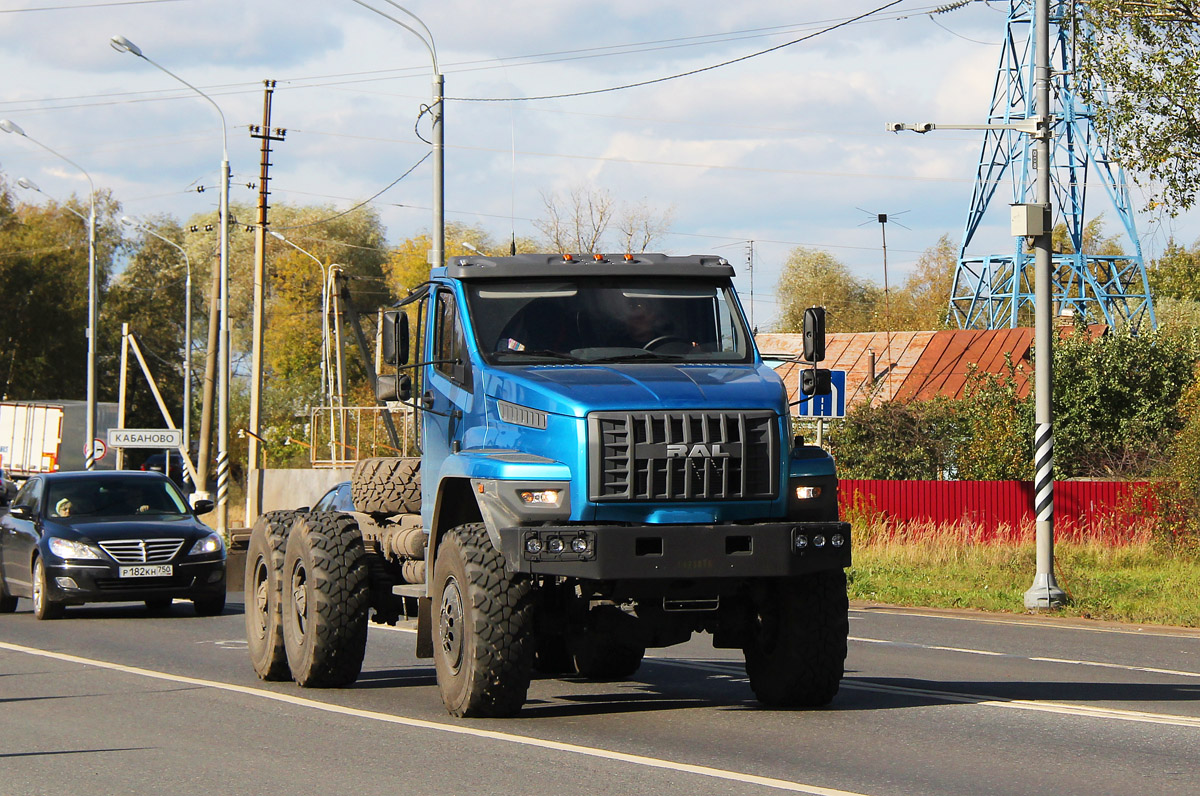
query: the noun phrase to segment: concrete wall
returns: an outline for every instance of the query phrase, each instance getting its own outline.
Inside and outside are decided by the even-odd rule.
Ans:
[[[329,489],[340,482],[349,480],[353,470],[349,468],[328,469],[284,469],[250,470],[248,484],[258,486],[260,513],[280,509],[290,509],[312,505]],[[247,524],[252,526],[254,518],[249,518]]]

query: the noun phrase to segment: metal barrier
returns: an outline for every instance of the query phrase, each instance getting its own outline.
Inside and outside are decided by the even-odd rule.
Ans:
[[[312,408],[310,431],[310,460],[313,468],[352,467],[359,459],[380,456],[408,456],[419,455],[415,435],[414,409],[406,405],[394,411],[384,407],[372,406],[325,407]],[[400,447],[393,446],[384,423],[384,412],[390,412],[400,440]]]

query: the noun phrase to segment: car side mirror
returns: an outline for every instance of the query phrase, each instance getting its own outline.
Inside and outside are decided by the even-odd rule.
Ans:
[[[803,344],[804,360],[811,363],[821,362],[825,357],[825,309],[821,307],[810,307],[805,310],[803,320]]]
[[[210,499],[196,499],[193,506],[193,511],[198,515],[206,514],[212,511],[216,504]]]
[[[405,312],[394,310],[390,310],[383,313],[382,337],[381,345],[382,349],[382,361],[389,365],[404,365],[408,363],[409,336],[408,316]]]
[[[32,519],[33,515],[32,507],[26,506],[15,506],[10,509],[10,516],[21,519]]]

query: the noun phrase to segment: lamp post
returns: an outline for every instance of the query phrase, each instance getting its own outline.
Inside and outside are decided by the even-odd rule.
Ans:
[[[184,258],[186,271],[185,282],[185,331],[183,406],[182,428],[185,449],[190,451],[190,419],[192,362],[191,358],[192,326],[191,298],[192,294],[192,281],[190,260],[184,248],[140,222],[127,216],[122,216],[121,223],[131,226],[162,241],[178,250]]]
[[[97,287],[95,253],[95,192],[94,183],[86,170],[73,161],[25,133],[19,126],[7,119],[0,121],[0,129],[7,133],[15,133],[34,143],[82,172],[89,183],[89,215],[87,219],[89,256],[88,275],[88,317],[86,333],[87,343],[86,400],[84,468],[91,471],[95,466],[94,459],[97,415],[96,406],[96,370],[97,356],[96,349],[97,327]],[[19,182],[22,186],[41,191],[32,183],[25,179],[26,185]]]
[[[433,192],[433,228],[431,232],[431,251],[428,260],[433,267],[442,267],[444,258],[444,98],[444,79],[439,68],[434,40],[429,28],[414,14],[392,0],[383,0],[412,19],[421,27],[420,31],[395,17],[370,5],[362,0],[352,1],[399,25],[419,38],[429,52],[433,69],[433,99],[429,110],[432,118]]]
[[[280,233],[269,229],[266,233],[313,260],[321,270],[322,278],[322,354],[321,369],[322,397],[323,401],[328,397],[331,408],[331,459],[336,459],[335,441],[333,435],[333,398],[334,392],[330,364],[329,299],[329,287],[330,277],[329,270],[321,260],[311,253],[288,239]]]
[[[145,55],[139,47],[121,35],[111,37],[110,45],[119,52],[127,52],[145,61],[197,93],[211,105],[220,117],[222,142],[221,182],[219,207],[220,245],[220,290],[219,315],[220,319],[219,342],[218,384],[217,507],[217,532],[228,541],[228,499],[229,477],[228,444],[229,440],[228,411],[231,369],[229,298],[229,166],[226,124],[223,112],[211,97]],[[206,484],[197,484],[200,490],[206,489]],[[197,495],[205,494],[198,490]]]

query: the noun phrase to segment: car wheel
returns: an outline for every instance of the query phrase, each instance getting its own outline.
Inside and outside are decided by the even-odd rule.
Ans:
[[[0,613],[11,613],[15,611],[18,601],[17,597],[8,593],[6,585],[0,580]]]
[[[33,594],[34,614],[38,620],[51,620],[60,618],[64,612],[64,606],[51,600],[48,593],[45,568],[40,557],[35,560],[33,568]]]

